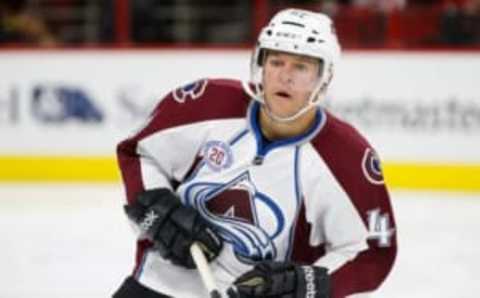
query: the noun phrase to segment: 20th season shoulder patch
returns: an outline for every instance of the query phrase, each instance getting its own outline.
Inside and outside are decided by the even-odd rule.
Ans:
[[[367,180],[373,184],[379,185],[384,183],[384,179],[382,171],[380,159],[374,150],[370,148],[367,148],[364,153],[362,160],[362,170]]]
[[[172,92],[173,97],[177,102],[182,103],[189,99],[194,100],[202,96],[205,91],[208,81],[207,79],[202,79],[197,81],[178,88]]]
[[[221,141],[217,141],[213,140],[214,141],[208,141],[205,146],[203,151],[204,159],[208,167],[212,170],[217,172],[228,168],[232,165],[233,161],[233,153],[230,147],[227,143]]]

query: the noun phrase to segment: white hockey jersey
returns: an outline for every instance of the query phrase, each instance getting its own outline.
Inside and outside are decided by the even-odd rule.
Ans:
[[[252,268],[255,263],[264,260],[291,261],[327,267],[332,277],[332,297],[339,298],[355,293],[371,291],[379,287],[392,268],[396,254],[396,241],[395,224],[388,193],[384,184],[379,162],[374,151],[355,129],[323,109],[318,109],[315,124],[305,134],[290,139],[268,142],[262,136],[258,122],[259,103],[249,98],[238,81],[204,79],[173,91],[158,104],[146,126],[133,136],[118,145],[118,159],[129,203],[133,202],[139,192],[152,188],[167,187],[176,191],[180,196],[184,204],[193,206],[219,233],[225,244],[220,256],[210,264],[218,285],[223,291],[240,275]],[[154,251],[148,240],[139,240],[134,275],[139,282],[152,289],[167,295],[180,298],[203,298],[207,296],[197,271],[185,269],[171,264]]]

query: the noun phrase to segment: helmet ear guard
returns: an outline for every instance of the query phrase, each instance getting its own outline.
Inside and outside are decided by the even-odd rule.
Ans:
[[[267,53],[267,49],[260,48],[257,56],[257,60],[256,62],[258,66],[263,67],[264,62],[266,58]]]
[[[340,57],[341,50],[335,32],[331,19],[325,14],[296,9],[287,9],[279,12],[272,18],[269,24],[262,29],[255,48],[252,54],[250,69],[250,84],[244,84],[245,91],[253,98],[261,103],[265,103],[262,85],[263,81],[263,68],[267,50],[271,50],[306,56],[319,59],[321,61],[319,74],[320,78],[316,86],[312,92],[307,106],[291,117],[275,119],[284,122],[296,119],[314,105],[319,105],[322,99],[325,95],[333,76],[335,66]]]

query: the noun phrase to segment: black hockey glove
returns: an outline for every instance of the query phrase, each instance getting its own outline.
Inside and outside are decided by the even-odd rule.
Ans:
[[[265,262],[257,265],[251,270],[242,275],[234,282],[234,286],[227,291],[230,298],[254,298],[258,297],[279,298],[329,298],[329,276],[326,268],[314,266],[309,266],[297,265],[292,263],[270,262]]]
[[[209,262],[217,257],[221,250],[223,244],[221,239],[212,229],[194,208],[185,206],[181,203],[179,198],[168,189],[163,188],[145,191],[140,194],[132,205],[125,205],[124,207],[128,217],[138,224],[142,232],[153,242],[155,247],[163,257],[172,261],[172,263],[191,269],[195,268],[195,266],[189,250],[193,242],[197,242],[206,255]]]

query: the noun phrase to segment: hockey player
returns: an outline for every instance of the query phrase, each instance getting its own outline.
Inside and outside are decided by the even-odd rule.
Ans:
[[[243,84],[233,80],[203,79],[173,91],[160,101],[147,125],[137,133],[118,145],[118,159],[126,190],[128,202],[125,208],[128,217],[140,230],[134,271],[112,297],[117,298],[204,298],[208,296],[188,249],[195,241],[201,247],[222,293],[228,293],[229,297],[337,298],[377,290],[391,270],[396,256],[396,229],[388,193],[383,179],[379,160],[370,144],[351,126],[324,109],[321,105],[340,55],[340,48],[330,19],[325,15],[302,10],[288,9],[278,13],[262,31],[252,56],[250,82]]]

